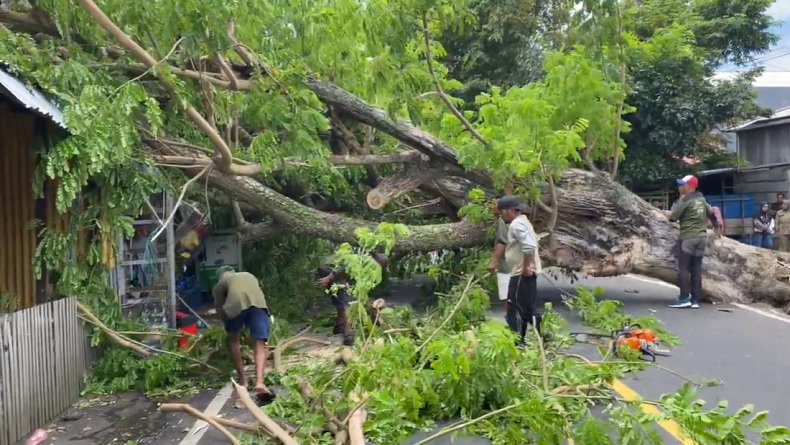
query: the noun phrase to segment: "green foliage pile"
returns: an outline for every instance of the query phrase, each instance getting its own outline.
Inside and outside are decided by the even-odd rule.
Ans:
[[[362,405],[368,414],[365,430],[366,439],[373,443],[400,444],[416,432],[434,428],[437,422],[462,419],[440,433],[467,432],[487,438],[496,444],[558,444],[569,438],[585,445],[663,443],[653,425],[662,419],[675,419],[691,439],[700,444],[747,443],[747,437],[757,433],[762,444],[787,444],[790,430],[765,423],[767,412],[755,413],[752,406],[742,408],[734,415],[728,415],[726,401],[709,410],[696,396],[696,385],[684,384],[676,394],[668,394],[655,401],[630,402],[621,400],[606,387],[613,380],[651,365],[624,353],[622,358],[590,362],[566,351],[571,342],[563,319],[548,306],[545,325],[555,340],[545,345],[532,335],[527,350],[517,350],[512,336],[503,323],[486,319],[490,303],[489,294],[481,288],[475,275],[470,275],[440,297],[437,306],[426,316],[417,318],[407,309],[387,310],[382,313],[383,326],[375,327],[363,312],[352,318],[362,337],[353,350],[354,359],[344,367],[329,361],[312,361],[290,371],[279,381],[285,388],[274,404],[264,409],[268,414],[298,428],[297,438],[315,443],[332,443],[332,436],[326,429],[329,414],[341,420]],[[625,323],[638,323],[659,333],[670,345],[676,341],[654,318],[630,319],[623,314],[617,303],[600,299],[601,292],[580,288],[569,304],[593,330],[603,332],[618,329]],[[355,293],[362,306],[366,300],[365,290],[373,287],[381,275],[362,250],[344,244],[337,253],[360,285]],[[365,248],[405,234],[402,229],[385,227],[381,232],[357,232]],[[638,403],[651,403],[665,409],[660,416],[643,414]],[[305,401],[299,393],[307,380],[320,400]]]

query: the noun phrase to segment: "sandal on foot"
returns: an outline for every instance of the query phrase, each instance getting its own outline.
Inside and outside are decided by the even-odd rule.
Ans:
[[[270,390],[268,391],[259,391],[254,394],[254,399],[259,407],[265,406],[270,404],[274,402],[276,398],[276,394]]]

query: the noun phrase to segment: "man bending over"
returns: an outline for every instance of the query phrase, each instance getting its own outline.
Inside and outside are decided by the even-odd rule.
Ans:
[[[235,368],[239,375],[240,385],[246,387],[248,383],[241,352],[240,335],[242,328],[247,328],[254,343],[255,383],[254,392],[260,401],[266,401],[274,396],[266,387],[263,380],[267,354],[267,346],[270,330],[270,317],[267,306],[265,296],[256,277],[248,272],[235,272],[231,266],[222,266],[217,271],[218,282],[213,289],[213,296],[217,310],[221,315],[228,338],[231,357]]]
[[[525,207],[512,197],[507,197],[499,200],[497,206],[504,222],[509,224],[507,242],[504,255],[510,278],[508,293],[508,309],[514,308],[520,318],[520,336],[519,345],[524,346],[527,325],[531,323],[541,336],[541,328],[542,316],[539,305],[537,291],[537,276],[541,271],[541,263],[538,250],[538,239],[531,223],[524,213]]]

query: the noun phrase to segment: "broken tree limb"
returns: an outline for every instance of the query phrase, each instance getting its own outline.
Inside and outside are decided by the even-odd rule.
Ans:
[[[231,176],[213,170],[209,175],[209,182],[214,186],[235,196],[238,200],[264,212],[272,218],[277,225],[288,228],[296,233],[306,234],[339,242],[357,243],[356,229],[366,227],[373,231],[378,223],[319,211],[300,204],[280,194],[249,177]],[[395,248],[400,250],[430,252],[451,246],[460,247],[470,247],[479,245],[487,241],[488,237],[485,226],[464,221],[455,223],[418,226],[407,226],[411,236],[398,242]]]
[[[331,342],[326,340],[302,336],[304,334],[299,334],[287,340],[276,346],[273,352],[273,364],[275,371],[281,374],[285,372],[285,370],[282,365],[282,353],[290,347],[299,342],[310,342],[327,346],[331,345]]]
[[[337,434],[346,426],[330,411],[324,406],[323,401],[319,400],[315,393],[315,390],[307,379],[298,375],[296,378],[297,386],[299,389],[300,395],[308,406],[314,407],[319,405],[323,414],[326,418],[328,423],[328,429],[333,430],[333,434]]]
[[[491,148],[489,143],[476,131],[469,121],[458,109],[452,102],[442,87],[440,81],[433,68],[433,59],[431,53],[431,37],[428,23],[427,12],[423,12],[422,16],[423,34],[425,49],[425,54],[426,62],[430,77],[432,78],[436,92],[441,100],[451,112],[455,116],[468,132],[486,148]]]
[[[364,166],[414,162],[422,157],[419,151],[413,150],[408,150],[403,152],[388,154],[370,154],[348,155],[331,155],[328,159],[331,164],[337,166]]]
[[[155,69],[166,69],[166,65],[162,65],[122,30],[91,0],[77,0],[83,9],[95,20],[97,24],[150,70],[154,70],[159,81],[174,98],[178,96],[175,89],[168,79]],[[239,165],[233,164],[231,151],[224,140],[218,133],[195,108],[184,101],[177,101],[182,107],[185,113],[208,138],[212,143],[222,160],[218,167],[223,171],[239,175],[251,175],[260,172],[260,166]]]
[[[75,303],[79,312],[83,315],[82,316],[108,336],[111,340],[120,346],[131,350],[142,357],[148,357],[151,355],[151,351],[137,344],[126,337],[109,328],[100,320],[86,307],[77,300]]]
[[[231,380],[240,401],[261,426],[274,435],[274,438],[284,445],[300,445],[297,441],[276,422],[267,416],[255,403],[250,396],[246,388],[237,384],[235,380]]]
[[[364,436],[364,424],[367,419],[367,412],[363,405],[361,405],[352,412],[348,420],[348,433],[350,445],[366,445],[367,442]]]
[[[201,412],[188,404],[180,403],[166,403],[160,405],[159,410],[163,412],[180,412],[201,420],[214,427],[221,433],[234,445],[240,445],[239,440],[213,417]]]
[[[346,114],[358,121],[371,126],[395,138],[426,155],[443,167],[445,173],[469,178],[484,187],[490,187],[491,181],[486,172],[469,172],[459,166],[456,153],[450,146],[431,135],[421,131],[402,120],[392,120],[386,111],[373,107],[361,99],[330,83],[313,78],[305,80],[305,85],[325,104],[341,109]]]
[[[368,205],[371,209],[378,210],[394,200],[414,190],[419,186],[440,174],[435,171],[420,165],[410,164],[403,169],[388,177],[383,180],[373,189],[368,192],[366,199]]]

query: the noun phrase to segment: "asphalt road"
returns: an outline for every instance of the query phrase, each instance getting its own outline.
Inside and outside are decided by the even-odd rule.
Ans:
[[[728,400],[731,412],[751,403],[757,411],[770,411],[769,422],[775,425],[790,425],[790,403],[784,395],[790,385],[790,318],[763,307],[720,304],[703,304],[700,309],[672,309],[667,307],[678,295],[677,287],[636,276],[582,280],[580,284],[590,287],[600,287],[606,290],[605,298],[623,301],[625,311],[635,316],[653,315],[663,322],[668,331],[678,336],[682,344],[673,348],[671,357],[658,357],[659,364],[697,382],[719,380],[719,385],[700,388],[697,393],[711,409],[721,400]],[[647,400],[656,400],[663,394],[676,392],[685,381],[667,372],[654,368],[638,374],[635,378],[624,379],[619,388]],[[570,292],[576,286],[566,282],[557,282],[550,278],[541,278],[540,291],[544,298],[556,302],[561,301],[559,287]],[[683,443],[671,435],[677,435],[677,425],[662,425],[660,429],[667,443]],[[565,312],[572,329],[580,325],[577,317]],[[491,314],[495,317],[503,317],[501,310]]]
[[[623,301],[625,311],[635,316],[652,315],[662,320],[669,331],[679,336],[682,345],[674,348],[670,357],[659,357],[659,364],[695,381],[720,381],[719,385],[700,389],[698,393],[711,409],[720,400],[727,400],[732,412],[745,405],[753,404],[757,411],[770,410],[769,422],[775,425],[790,425],[790,402],[786,401],[787,389],[790,385],[790,318],[772,312],[767,308],[705,304],[699,309],[671,309],[666,306],[677,297],[677,288],[641,277],[627,276],[612,278],[583,280],[574,284],[542,277],[539,282],[539,290],[544,300],[555,302],[554,307],[563,312],[574,330],[581,328],[578,318],[562,308],[560,288],[571,293],[577,285],[603,288],[606,292],[604,297]],[[649,369],[634,377],[615,383],[615,389],[623,399],[641,398],[647,400],[656,400],[663,394],[676,392],[684,383],[683,379],[658,369]],[[655,426],[668,444],[693,444],[682,438],[678,425],[670,422]],[[471,437],[454,437],[447,435],[436,440],[431,444],[487,445],[489,441]],[[212,430],[200,439],[184,440],[180,445],[210,445],[224,443]],[[494,305],[491,318],[502,320],[505,314],[501,305]],[[431,433],[421,433],[407,443],[413,443]],[[731,312],[720,311],[731,308]]]

